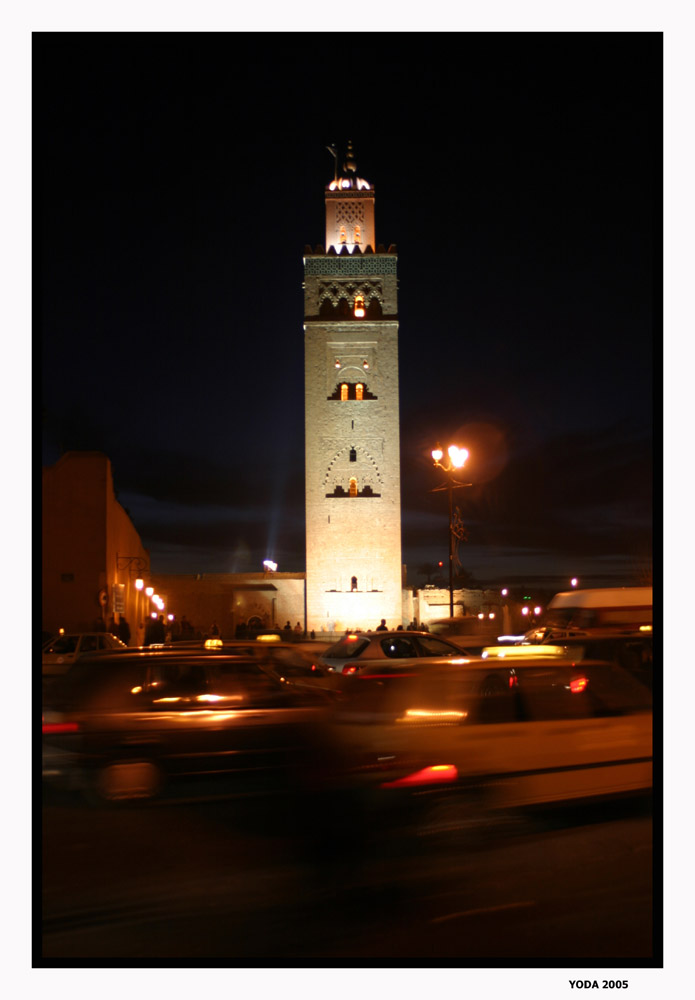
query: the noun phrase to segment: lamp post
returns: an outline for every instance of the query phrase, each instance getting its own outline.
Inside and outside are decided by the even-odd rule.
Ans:
[[[449,514],[449,566],[448,573],[450,618],[454,618],[453,609],[454,605],[453,596],[453,564],[460,539],[464,537],[465,531],[458,512],[455,519],[453,500],[453,490],[473,485],[461,482],[455,478],[456,473],[462,468],[469,456],[469,451],[454,444],[448,446],[446,459],[444,462],[444,451],[438,442],[431,454],[436,468],[440,468],[446,475],[447,482],[431,491],[436,492],[444,490],[448,490]]]

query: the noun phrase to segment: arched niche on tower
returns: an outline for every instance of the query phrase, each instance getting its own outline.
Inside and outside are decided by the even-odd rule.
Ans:
[[[350,401],[376,400],[378,398],[375,394],[371,393],[365,380],[363,379],[352,379],[347,378],[339,380],[332,394],[327,397],[327,400]]]
[[[382,478],[377,464],[372,455],[362,445],[350,444],[337,451],[329,462],[324,477],[325,498],[346,498],[350,499],[376,497],[381,497]]]

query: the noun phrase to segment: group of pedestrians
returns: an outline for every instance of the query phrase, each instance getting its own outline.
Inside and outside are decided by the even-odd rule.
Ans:
[[[103,619],[97,619],[97,631],[106,631],[120,639],[125,645],[129,644],[131,636],[131,629],[124,615],[120,615],[118,623],[115,620],[115,616],[111,616],[106,626]]]

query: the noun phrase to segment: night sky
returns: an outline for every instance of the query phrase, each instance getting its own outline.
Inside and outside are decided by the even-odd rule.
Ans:
[[[492,586],[533,584],[560,591],[574,574],[586,585],[644,584],[651,569],[654,395],[661,361],[661,38],[660,34],[372,34],[38,34],[33,45],[34,322],[41,383],[42,464],[53,464],[65,450],[100,450],[111,458],[117,495],[149,550],[153,573],[257,572],[269,557],[284,571],[304,570],[303,250],[324,242],[324,190],[334,173],[327,145],[353,143],[359,175],[376,185],[376,243],[396,244],[399,259],[401,458],[404,561],[412,584],[426,581],[425,567],[447,558],[447,504],[429,454],[436,441],[456,440],[472,452],[465,475],[474,485],[459,494],[468,536],[460,555],[469,580]]]

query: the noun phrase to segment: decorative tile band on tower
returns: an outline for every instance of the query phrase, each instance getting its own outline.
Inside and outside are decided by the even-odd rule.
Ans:
[[[402,623],[402,593],[398,354],[397,254],[392,246],[387,253],[375,243],[373,185],[358,177],[350,143],[345,164],[326,188],[326,249],[307,250],[304,259],[306,542],[307,629],[317,632],[341,632],[351,628],[374,629],[383,617],[393,629]]]

